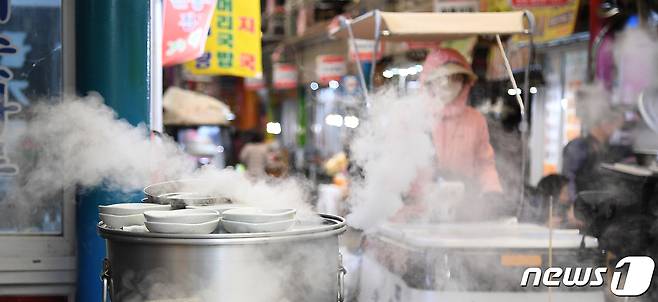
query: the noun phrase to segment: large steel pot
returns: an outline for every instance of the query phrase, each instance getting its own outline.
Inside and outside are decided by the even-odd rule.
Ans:
[[[283,232],[251,234],[229,234],[183,235],[132,232],[112,229],[99,223],[98,232],[106,240],[107,256],[101,276],[113,302],[134,301],[236,301],[244,302],[259,301],[313,301],[343,301],[342,286],[344,273],[338,248],[338,236],[347,229],[343,217],[321,214],[322,222],[300,223],[292,230]]]

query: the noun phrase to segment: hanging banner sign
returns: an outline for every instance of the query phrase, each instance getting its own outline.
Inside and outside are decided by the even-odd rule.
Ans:
[[[534,14],[536,26],[533,38],[536,43],[541,43],[569,36],[573,33],[578,14],[579,0],[566,0],[562,1],[554,0],[523,0],[509,2],[508,0],[485,0],[482,5],[485,11],[496,12],[517,10],[528,9]],[[520,36],[515,36],[517,41],[524,37]]]
[[[214,75],[229,75],[245,77],[254,77],[262,72],[261,53],[261,43],[260,0],[217,0],[216,6],[204,52],[201,56],[194,61],[185,64],[186,69],[193,74]]]
[[[512,0],[512,6],[516,8],[530,7],[537,6],[558,6],[567,4],[570,1],[566,0]]]
[[[350,52],[350,56],[353,61],[356,60],[357,54],[359,59],[363,62],[372,60],[374,52],[375,46],[375,40],[359,39],[355,39],[356,47],[358,51],[354,49],[354,45],[351,43],[349,43]],[[382,58],[383,48],[383,43],[381,40],[377,53],[377,58],[378,60]]]
[[[345,60],[343,56],[337,55],[320,55],[316,57],[316,74],[318,81],[322,84],[326,84],[330,81],[334,80],[339,81],[347,72],[347,68]]]
[[[273,87],[276,89],[293,89],[297,87],[298,79],[298,74],[295,65],[289,64],[278,63],[273,65]]]
[[[162,52],[163,54],[163,66],[169,66],[178,64],[193,60],[201,56],[204,52],[207,35],[217,0],[164,0],[163,15],[164,23]]]

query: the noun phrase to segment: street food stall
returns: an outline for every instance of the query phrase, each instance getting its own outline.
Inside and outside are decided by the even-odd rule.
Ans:
[[[545,226],[522,224],[513,219],[466,223],[440,220],[420,223],[386,223],[367,233],[357,253],[360,259],[357,276],[348,276],[348,280],[356,284],[358,301],[433,301],[445,299],[452,301],[520,301],[552,299],[563,301],[604,301],[604,291],[600,288],[525,288],[519,285],[524,270],[531,267],[547,268],[554,266],[595,267],[604,266],[602,255],[596,238],[579,234],[578,230],[555,230],[552,224]],[[331,31],[331,36],[338,38],[345,38],[356,48],[355,39],[374,39],[376,45],[384,41],[441,41],[479,35],[493,36],[503,58],[505,67],[514,91],[520,91],[505,53],[501,37],[517,34],[527,35],[532,50],[533,17],[531,13],[522,11],[499,13],[401,13],[373,11],[351,20],[343,19],[340,28]],[[522,160],[521,176],[524,180],[528,138],[528,70],[525,71],[525,89],[515,95],[521,114]],[[359,70],[363,91],[368,91],[363,71]],[[365,93],[366,102],[374,101]],[[373,55],[373,66],[378,56]],[[521,189],[521,202],[525,192]],[[480,211],[471,207],[470,211]]]
[[[521,123],[520,127],[523,146],[527,146],[528,138],[528,119],[529,75],[530,61],[526,65],[524,87],[520,89],[514,76],[512,68],[506,54],[501,38],[516,34],[527,36],[532,50],[532,35],[534,27],[534,17],[529,11],[470,13],[383,12],[376,10],[350,20],[343,18],[340,27],[330,30],[330,37],[348,39],[348,43],[358,52],[358,46],[355,39],[370,39],[375,41],[369,77],[369,81],[365,80],[366,76],[361,68],[361,62],[358,57],[355,58],[359,77],[366,100],[368,103],[368,93],[373,90],[373,79],[378,56],[379,44],[383,41],[397,42],[408,41],[442,41],[466,38],[472,36],[493,36],[502,55],[506,71],[514,91],[523,91],[514,95],[521,113]],[[527,155],[527,148],[522,148],[521,162],[525,162]],[[521,175],[525,175],[525,163],[521,168]],[[370,87],[366,87],[366,82],[370,83]],[[520,190],[521,197],[524,192]],[[527,58],[532,59],[532,55]]]

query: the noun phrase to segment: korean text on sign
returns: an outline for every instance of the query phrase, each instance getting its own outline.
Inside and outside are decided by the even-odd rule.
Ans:
[[[260,6],[260,2],[255,0],[243,0],[239,1],[225,0],[217,0],[213,19],[203,55],[194,61],[186,64],[187,70],[194,74],[209,75],[230,75],[246,77],[254,77],[262,74],[261,55]]]

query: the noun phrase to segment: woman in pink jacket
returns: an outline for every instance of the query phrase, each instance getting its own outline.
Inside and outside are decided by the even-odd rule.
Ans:
[[[408,203],[390,219],[395,222],[406,222],[415,220],[427,214],[429,205],[422,202],[422,195],[428,192],[428,185],[434,184],[433,179],[437,172],[440,177],[450,181],[458,181],[464,183],[465,197],[469,199],[469,206],[474,199],[493,202],[502,190],[495,165],[493,149],[489,141],[489,133],[485,118],[475,109],[466,104],[472,86],[477,79],[465,58],[454,49],[439,48],[431,51],[427,56],[420,79],[422,86],[436,102],[436,122],[432,128],[432,137],[436,152],[436,169],[422,171],[410,190]],[[466,210],[475,217],[484,217],[487,213],[475,213],[473,207]],[[487,212],[486,208],[481,208],[480,211]]]
[[[479,191],[481,193],[501,193],[502,191],[494,161],[494,152],[489,140],[489,134],[485,118],[475,109],[467,105],[467,100],[472,86],[477,79],[466,60],[460,53],[453,49],[440,48],[431,51],[426,58],[420,80],[430,95],[445,104],[437,114],[437,122],[432,130],[433,139],[437,154],[437,161],[440,174],[455,178],[466,183],[467,192]]]

